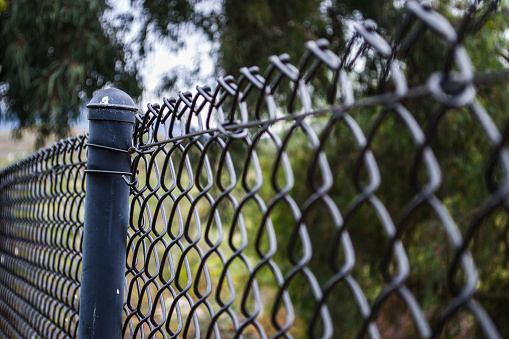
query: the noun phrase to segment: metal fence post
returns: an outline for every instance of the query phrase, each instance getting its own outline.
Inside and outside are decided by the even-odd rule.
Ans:
[[[126,241],[129,212],[129,187],[121,176],[130,174],[130,158],[127,152],[132,143],[133,124],[135,120],[133,112],[137,111],[133,101],[126,93],[117,89],[106,89],[97,93],[88,104],[89,133],[84,230],[82,272],[82,282],[80,296],[79,325],[79,338],[122,338],[122,328],[126,251]]]

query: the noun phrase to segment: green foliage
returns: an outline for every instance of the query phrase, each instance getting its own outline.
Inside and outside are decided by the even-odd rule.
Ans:
[[[4,11],[0,13],[0,89],[0,93],[4,107],[1,118],[15,121],[18,132],[29,129],[37,132],[39,144],[50,135],[64,136],[69,130],[69,124],[77,119],[87,98],[90,99],[94,91],[108,84],[120,87],[132,96],[137,97],[142,93],[136,73],[135,65],[127,65],[124,48],[115,36],[116,27],[100,18],[107,8],[103,1],[90,0],[77,2],[48,0],[38,1],[19,0],[8,2]]]
[[[144,14],[144,18],[138,39],[141,42],[139,52],[142,58],[150,47],[148,40],[151,31],[156,31],[166,38],[167,43],[173,47],[182,47],[183,43],[181,34],[183,29],[186,24],[192,23],[198,25],[202,20],[200,14],[195,7],[201,0],[190,1],[186,0],[167,1],[149,0],[143,0],[142,5]],[[133,5],[139,1],[130,1]]]
[[[271,55],[277,55],[288,52],[295,62],[302,53],[302,47],[306,41],[324,37],[333,37],[331,33],[327,35],[325,18],[319,10],[321,1],[309,1],[305,0],[291,1],[280,0],[272,1],[268,0],[247,2],[238,0],[229,0],[224,3],[223,15],[227,18],[219,30],[220,34],[219,65],[226,74],[236,74],[241,67],[257,65],[263,70],[268,64],[267,58]]]
[[[218,46],[211,56],[215,59],[217,74],[237,74],[240,67],[257,65],[263,70],[268,64],[269,55],[288,53],[296,63],[302,52],[302,47],[306,41],[326,37],[336,46],[342,45],[343,39],[342,26],[330,21],[325,12],[327,8],[319,1],[298,0],[294,1],[276,0],[265,0],[257,1],[227,0],[222,2],[219,10],[216,4],[201,0],[154,1],[145,0],[133,3],[141,4],[145,14],[138,41],[141,45],[141,54],[151,47],[147,37],[153,31],[170,46],[177,49],[185,45],[185,33],[193,30],[204,33],[210,42]],[[173,89],[175,72],[182,78],[188,78],[182,71],[172,70],[162,85],[163,89]],[[196,69],[189,72],[196,73]],[[189,86],[194,84],[189,82]]]

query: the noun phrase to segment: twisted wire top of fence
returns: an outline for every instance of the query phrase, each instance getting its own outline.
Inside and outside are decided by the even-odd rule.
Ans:
[[[448,20],[433,10],[428,2],[409,1],[406,5],[408,14],[391,45],[378,33],[376,23],[369,19],[361,23],[351,20],[346,22],[355,32],[346,44],[346,49],[340,57],[328,49],[328,40],[309,41],[298,67],[292,64],[288,54],[269,57],[270,65],[262,77],[257,66],[240,68],[241,75],[237,81],[233,76],[219,77],[215,88],[197,86],[195,95],[190,92],[179,92],[177,97],[163,98],[163,104],[149,104],[147,113],[138,115],[138,126],[134,139],[136,145],[142,150],[161,143],[165,143],[191,136],[195,133],[227,132],[235,129],[254,127],[282,120],[293,120],[295,114],[319,115],[335,110],[378,105],[401,101],[406,99],[431,95],[448,107],[461,107],[475,99],[474,84],[507,80],[508,71],[474,75],[474,70],[462,43],[469,35],[477,32],[496,10],[501,1],[491,1],[481,7],[481,2],[474,1],[465,13],[457,32]],[[445,56],[442,68],[431,74],[425,84],[409,89],[401,65],[412,47],[427,31],[432,31],[444,44]],[[355,99],[354,84],[347,74],[356,73],[353,68],[373,58],[372,51],[380,57],[379,73],[369,80],[378,82],[379,95]],[[330,71],[330,82],[326,92],[326,104],[322,96],[312,94],[316,90],[311,82],[323,67]],[[153,124],[156,130],[164,129],[163,140],[157,132],[147,137],[147,131]],[[290,94],[286,95],[287,87],[281,86],[286,80],[291,85]],[[278,106],[286,97],[287,109]],[[313,107],[313,96],[319,99],[317,107]],[[257,104],[246,106],[251,97]],[[299,98],[302,106],[297,112],[296,107]],[[280,87],[284,87],[281,94],[277,91]],[[194,122],[195,115],[202,117]],[[286,117],[281,111],[289,112]],[[265,108],[266,115],[260,115]]]

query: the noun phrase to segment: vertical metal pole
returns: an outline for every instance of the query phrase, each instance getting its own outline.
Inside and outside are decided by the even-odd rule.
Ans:
[[[97,93],[88,104],[89,136],[85,210],[82,269],[82,282],[80,295],[79,328],[78,334],[80,339],[91,338],[122,338],[122,328],[126,251],[126,242],[129,213],[129,187],[123,179],[122,174],[128,175],[130,171],[130,158],[127,151],[132,144],[132,140],[135,106],[131,98],[125,93],[117,89],[106,89]]]

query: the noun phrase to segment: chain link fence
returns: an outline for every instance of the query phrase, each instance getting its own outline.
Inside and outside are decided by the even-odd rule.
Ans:
[[[326,41],[309,42],[298,67],[291,64],[288,55],[273,56],[263,77],[257,67],[241,68],[241,78],[220,77],[215,88],[197,87],[195,95],[188,92],[149,106],[145,114],[137,116],[134,141],[138,153],[133,159],[131,222],[129,228],[124,336],[136,337],[272,338],[405,337],[499,337],[503,320],[486,309],[494,304],[481,296],[489,289],[499,290],[492,278],[494,268],[507,270],[507,229],[508,157],[505,132],[501,132],[482,104],[486,99],[476,97],[476,86],[488,79],[507,77],[507,73],[475,74],[462,42],[481,25],[498,3],[492,2],[482,9],[471,7],[457,32],[448,21],[425,4],[408,1],[402,29],[391,44],[378,34],[375,22],[349,23],[354,32],[341,57],[329,50]],[[427,82],[408,88],[402,55],[409,55],[421,39],[445,45],[443,67],[428,75]],[[372,82],[379,91],[367,96],[356,85],[354,72],[370,62],[377,62],[379,70]],[[483,252],[483,241],[496,241],[502,246],[490,253]],[[322,76],[329,84],[316,82]]]
[[[509,234],[508,200],[509,184],[508,122],[505,105],[509,75],[506,69],[476,72],[465,47],[496,13],[500,1],[473,2],[456,28],[427,4],[408,1],[400,32],[387,42],[373,21],[347,21],[352,33],[341,56],[330,50],[327,41],[309,42],[298,66],[292,64],[288,55],[273,56],[263,76],[257,67],[242,68],[240,78],[219,77],[215,88],[197,86],[195,94],[183,91],[175,98],[164,98],[161,104],[149,104],[145,114],[137,114],[132,147],[127,151],[132,157],[132,175],[121,173],[130,192],[123,333],[125,338],[226,338],[475,337],[498,338],[508,336]],[[0,330],[6,337],[73,337],[77,330],[87,137],[79,137],[62,142],[0,172]],[[444,47],[440,67],[425,75],[425,81],[410,84],[408,60],[414,51],[431,43]]]
[[[76,336],[78,325],[79,293],[81,268],[81,254],[84,213],[83,206],[85,198],[84,171],[86,167],[86,135],[62,140],[50,147],[39,151],[29,157],[2,170],[0,177],[0,333],[3,338],[63,338]]]

